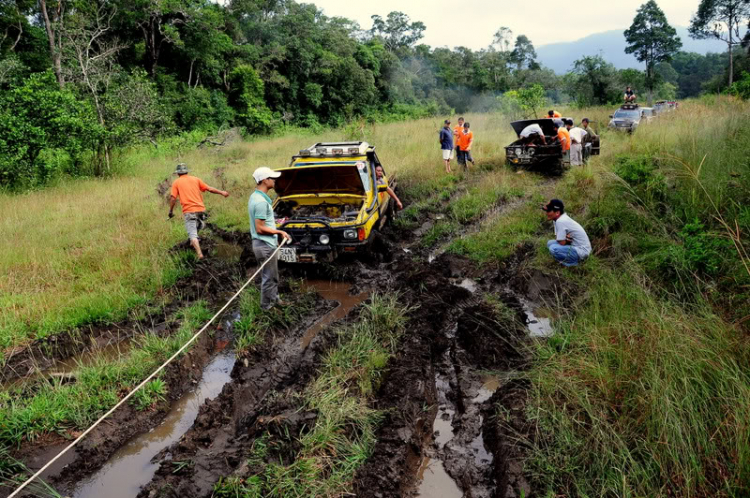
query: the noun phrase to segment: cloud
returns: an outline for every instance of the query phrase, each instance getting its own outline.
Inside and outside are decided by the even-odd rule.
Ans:
[[[374,13],[385,17],[390,11],[401,11],[410,16],[413,21],[423,21],[427,27],[422,42],[434,47],[449,46],[465,46],[475,50],[488,47],[495,32],[500,26],[507,26],[516,34],[526,34],[535,46],[564,41],[574,41],[591,34],[614,29],[628,29],[637,10],[646,0],[623,0],[600,2],[593,0],[574,2],[555,0],[467,0],[463,1],[429,0],[380,0],[374,4],[347,0],[318,0],[313,2],[329,16],[341,16],[357,21],[365,30],[372,26],[371,17]],[[697,8],[698,0],[656,0],[672,25],[687,26],[692,15]]]

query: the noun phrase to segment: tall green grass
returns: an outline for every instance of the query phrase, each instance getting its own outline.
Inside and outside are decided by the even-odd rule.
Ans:
[[[590,232],[596,253],[584,266],[572,271],[551,267],[562,278],[576,283],[583,293],[577,302],[567,303],[565,316],[557,325],[558,335],[538,349],[530,376],[533,386],[528,412],[536,430],[528,467],[541,493],[571,496],[748,496],[750,461],[750,355],[741,318],[749,313],[746,285],[750,282],[739,246],[747,242],[744,206],[750,171],[746,156],[750,143],[748,105],[737,100],[715,99],[711,103],[687,102],[676,112],[638,129],[632,137],[604,134],[603,155],[586,167],[572,170],[550,193],[564,200],[571,214]],[[541,248],[531,264],[550,271],[550,256]],[[740,231],[732,236],[727,227]]]
[[[743,336],[730,328],[707,307],[685,309],[678,304],[666,301],[649,291],[647,278],[633,265],[631,269],[603,270],[588,281],[588,300],[571,311],[570,316],[557,326],[557,336],[537,350],[537,364],[531,374],[535,401],[527,412],[540,432],[527,467],[543,490],[570,496],[746,496],[750,477],[750,356]]]

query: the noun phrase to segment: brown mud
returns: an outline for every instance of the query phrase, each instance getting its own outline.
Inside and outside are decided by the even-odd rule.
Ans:
[[[303,288],[313,289],[320,295],[316,309],[289,330],[268,330],[263,343],[235,362],[219,393],[199,397],[198,412],[175,423],[158,451],[133,449],[141,441],[154,441],[144,432],[160,425],[181,394],[190,392],[211,360],[210,347],[195,348],[202,356],[170,383],[170,400],[154,413],[140,414],[129,408],[130,419],[122,415],[83,446],[52,482],[72,497],[97,496],[80,490],[81,483],[121,483],[108,486],[129,486],[126,493],[113,496],[208,498],[222,476],[250,477],[265,467],[254,459],[257,445],[269,448],[263,461],[289,464],[295,460],[301,438],[317,417],[302,406],[298,395],[314,379],[320,359],[336,343],[334,328],[338,322],[358,320],[358,306],[373,291],[398,293],[400,303],[412,310],[397,354],[390,360],[372,405],[384,414],[372,455],[358,471],[353,482],[356,496],[373,497],[421,496],[426,497],[495,497],[534,496],[522,470],[525,448],[517,445],[517,434],[529,434],[523,411],[529,386],[522,376],[528,365],[531,336],[545,337],[552,331],[547,320],[555,315],[555,300],[576,293],[567,284],[525,265],[535,248],[521,245],[514,256],[501,263],[480,268],[464,258],[429,250],[419,244],[420,234],[386,230],[381,236],[382,246],[389,254],[375,261],[348,261],[294,271],[282,267],[282,282],[305,271],[308,279]],[[204,245],[208,257],[222,263],[196,264],[193,280],[184,284],[179,301],[183,303],[202,298],[217,303],[237,282],[225,286],[227,272],[243,275],[255,265],[248,235],[227,232],[208,224],[214,237]],[[132,453],[139,457],[115,471],[95,473],[105,462],[113,466]],[[137,465],[150,481],[123,483]],[[25,462],[45,461],[38,453],[27,453]],[[512,203],[498,205],[491,216],[500,216]],[[483,216],[465,229],[475,230],[488,219]]]
[[[158,455],[160,467],[152,481],[139,493],[138,497],[202,497],[211,496],[213,488],[220,477],[242,472],[254,442],[263,434],[270,432],[284,439],[293,447],[296,443],[294,436],[314,422],[315,413],[301,412],[297,395],[314,377],[320,358],[334,342],[335,335],[331,326],[319,328],[318,324],[347,304],[319,306],[317,311],[301,325],[283,333],[270,334],[265,343],[246,357],[236,363],[232,372],[232,382],[226,385],[219,396],[203,405],[194,424],[178,442]],[[277,462],[293,459],[294,450],[282,446],[270,454]],[[313,337],[309,333],[310,329],[318,331]],[[190,462],[183,466],[178,462]]]
[[[472,265],[460,258],[444,255],[427,264],[413,262],[405,266],[396,290],[409,299],[411,306],[420,305],[412,314],[407,328],[412,332],[402,340],[398,355],[389,363],[387,376],[377,396],[375,407],[387,413],[373,455],[358,472],[355,484],[357,496],[371,497],[422,496],[470,496],[477,497],[506,496],[498,491],[498,484],[507,478],[498,473],[495,461],[504,461],[504,456],[486,434],[486,426],[494,420],[491,396],[505,378],[523,369],[527,361],[526,349],[528,340],[520,315],[499,316],[483,297],[483,293],[476,281],[465,276]],[[475,270],[476,280],[491,281],[492,274],[479,279]],[[508,304],[520,309],[520,303],[516,299]]]

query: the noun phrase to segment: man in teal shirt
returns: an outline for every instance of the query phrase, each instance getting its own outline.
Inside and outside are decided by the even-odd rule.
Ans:
[[[275,187],[275,181],[281,174],[266,167],[260,167],[252,174],[257,184],[256,189],[250,196],[248,205],[253,251],[259,266],[269,259],[278,246],[276,235],[280,235],[290,241],[291,237],[285,232],[277,229],[271,200],[267,193]],[[261,297],[261,306],[265,311],[277,304],[285,304],[280,301],[278,294],[278,254],[275,254],[262,270]]]

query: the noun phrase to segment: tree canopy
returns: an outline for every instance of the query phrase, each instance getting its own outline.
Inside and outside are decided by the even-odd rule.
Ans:
[[[624,32],[627,44],[625,52],[634,55],[641,62],[646,63],[646,74],[645,85],[649,92],[649,104],[652,98],[652,93],[656,83],[655,65],[660,62],[668,62],[681,47],[682,43],[675,30],[668,22],[664,13],[654,0],[650,0],[639,8],[630,28]]]

